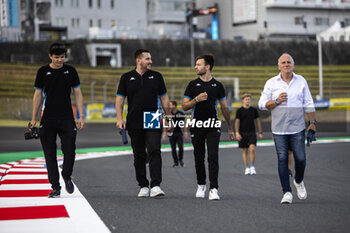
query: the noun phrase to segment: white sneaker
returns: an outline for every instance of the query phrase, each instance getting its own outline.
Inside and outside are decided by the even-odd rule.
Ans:
[[[291,192],[286,192],[283,197],[281,201],[282,204],[291,204],[293,199],[293,196]]]
[[[254,166],[251,166],[250,169],[250,175],[256,175],[256,171]]]
[[[248,166],[245,170],[245,175],[249,175],[250,173],[250,168]]]
[[[142,188],[141,188],[138,194],[138,197],[149,197],[150,193],[149,195],[149,188],[148,187],[144,187]]]
[[[303,181],[299,184],[298,185],[294,179],[293,182],[297,190],[297,195],[300,200],[303,200],[307,198],[307,192]]]
[[[150,197],[156,197],[165,196],[165,194],[159,186],[153,186],[155,187],[151,188],[150,195]]]
[[[215,188],[211,189],[210,188],[209,195],[209,200],[220,200],[220,198],[218,194],[218,190]]]
[[[197,185],[196,198],[205,198],[206,185]]]

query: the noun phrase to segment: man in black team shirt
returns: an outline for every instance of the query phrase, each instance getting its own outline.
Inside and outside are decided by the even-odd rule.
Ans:
[[[40,128],[40,139],[45,157],[49,180],[52,187],[52,192],[47,196],[50,198],[59,197],[61,188],[59,181],[59,176],[56,150],[57,152],[56,138],[58,133],[61,140],[61,147],[64,157],[62,176],[65,182],[65,186],[68,193],[74,193],[74,185],[71,179],[75,157],[75,153],[76,145],[75,145],[77,129],[81,130],[84,128],[83,109],[83,98],[80,86],[80,82],[78,74],[74,67],[64,64],[64,60],[66,55],[66,49],[64,44],[60,43],[53,43],[49,48],[49,55],[51,63],[42,67],[38,70],[34,86],[35,90],[33,101],[33,108],[32,119],[30,123],[31,128],[36,125],[36,120],[41,102],[43,92],[45,97],[43,104]],[[77,128],[74,119],[71,101],[71,91],[72,87],[74,92],[76,103],[80,116]]]
[[[239,142],[239,148],[243,148],[243,159],[245,167],[245,175],[255,175],[256,173],[254,164],[255,160],[255,149],[257,140],[255,126],[254,121],[255,119],[259,134],[259,140],[263,139],[262,138],[262,133],[261,126],[257,109],[251,106],[250,103],[251,99],[251,95],[247,93],[243,93],[242,98],[243,106],[237,110],[236,115],[235,125],[236,133],[236,138]],[[248,147],[250,152],[250,159],[251,163],[249,167],[248,158]]]
[[[196,198],[205,198],[206,184],[205,159],[205,144],[207,141],[209,175],[210,187],[209,196],[209,200],[219,200],[220,198],[218,194],[218,175],[219,165],[218,156],[221,131],[220,129],[221,123],[218,119],[217,112],[217,102],[219,101],[221,106],[221,110],[228,126],[228,131],[230,140],[234,139],[233,133],[230,120],[230,114],[226,100],[225,94],[225,90],[222,84],[213,77],[211,73],[214,63],[213,55],[207,54],[196,57],[195,70],[199,78],[191,81],[188,85],[185,92],[182,107],[184,111],[192,109],[192,116],[195,121],[194,127],[191,128],[191,136],[194,149],[195,165],[197,177],[197,187]]]
[[[188,138],[188,133],[186,127],[183,127],[183,132],[181,126],[185,126],[185,116],[183,112],[178,110],[177,107],[177,102],[175,101],[170,101],[169,105],[171,112],[171,118],[174,125],[173,124],[173,129],[171,129],[168,133],[166,128],[164,128],[163,135],[163,139],[165,139],[167,134],[168,135],[170,144],[171,146],[172,154],[174,162],[173,167],[178,167],[180,163],[181,168],[182,167],[184,166],[183,157],[184,152],[183,143],[184,145],[183,139],[187,140]],[[176,148],[178,144],[179,149],[179,153],[177,154]]]
[[[134,165],[136,173],[136,178],[140,187],[138,197],[156,197],[165,195],[160,186],[162,179],[162,175],[161,171],[162,167],[161,152],[161,135],[162,131],[160,125],[160,114],[158,110],[158,103],[159,99],[167,116],[169,114],[169,99],[162,75],[158,72],[151,70],[152,61],[150,52],[148,50],[140,49],[135,52],[134,56],[136,61],[136,68],[122,75],[120,80],[116,98],[117,128],[122,129],[127,129],[131,140],[131,145],[133,149],[134,159]],[[126,125],[123,119],[123,109],[124,101],[127,96],[128,102],[128,111]],[[145,115],[152,115],[151,119],[149,123],[158,125],[160,126],[149,129],[144,122]],[[151,182],[149,182],[146,176],[146,162],[149,162],[149,166]],[[149,161],[147,161],[146,148],[149,156]]]

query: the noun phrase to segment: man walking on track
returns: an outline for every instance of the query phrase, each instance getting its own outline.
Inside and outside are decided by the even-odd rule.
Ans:
[[[250,105],[251,98],[251,94],[245,93],[242,97],[243,106],[237,110],[236,115],[235,125],[236,133],[236,138],[239,142],[239,148],[243,148],[243,159],[245,167],[245,175],[256,175],[256,170],[254,165],[255,159],[255,149],[257,140],[254,119],[258,128],[259,136],[259,140],[263,139],[262,138],[262,133],[261,124],[259,118],[258,110]],[[250,165],[249,167],[248,160],[248,147],[250,154]]]
[[[74,193],[74,186],[71,177],[75,160],[76,139],[77,129],[81,130],[84,128],[83,99],[82,93],[80,87],[80,82],[78,74],[75,68],[64,63],[67,50],[63,43],[53,43],[49,48],[49,55],[51,63],[42,67],[38,70],[34,86],[35,90],[33,101],[33,108],[32,119],[30,123],[30,129],[36,125],[36,119],[41,103],[42,93],[45,96],[40,126],[40,139],[45,157],[48,174],[48,178],[52,187],[52,191],[48,197],[51,198],[59,197],[61,188],[59,181],[59,176],[57,160],[57,151],[56,138],[58,133],[61,140],[61,147],[64,157],[62,176],[64,180],[66,189],[68,193]],[[76,103],[80,116],[77,127],[75,123],[70,96],[72,88],[74,93]]]
[[[293,182],[296,188],[298,198],[302,200],[307,198],[307,193],[304,182],[304,174],[306,163],[305,132],[304,111],[309,119],[309,124],[307,131],[311,130],[316,131],[315,109],[312,97],[306,80],[301,76],[293,73],[294,65],[294,61],[291,55],[283,53],[278,60],[278,66],[280,73],[276,76],[268,80],[265,85],[259,101],[259,108],[263,110],[271,110],[272,120],[271,126],[278,159],[278,171],[283,193],[284,193],[281,203],[292,204],[293,197],[289,179],[288,164],[288,151],[289,145],[293,152],[295,164],[295,176]]]
[[[169,100],[163,77],[159,72],[151,70],[152,61],[150,52],[148,50],[140,49],[135,52],[136,68],[122,75],[120,80],[116,98],[117,128],[122,129],[127,129],[130,137],[134,156],[134,165],[136,174],[136,178],[140,187],[138,197],[150,197],[164,196],[165,194],[160,187],[162,179],[161,138],[162,131],[160,119],[161,114],[158,109],[158,103],[159,99],[167,116],[169,114]],[[126,124],[123,119],[123,107],[125,98],[128,98],[128,111]],[[149,162],[149,166],[151,182],[149,182],[146,176],[146,163]],[[149,161],[147,160],[146,149],[149,156]]]
[[[184,149],[183,147],[184,143],[183,139],[187,140],[188,139],[188,135],[187,128],[182,129],[180,126],[180,122],[186,123],[185,122],[185,116],[183,112],[178,110],[177,107],[177,102],[175,101],[170,101],[169,104],[171,112],[172,123],[173,122],[175,126],[170,132],[167,132],[166,128],[164,128],[163,134],[163,138],[164,140],[166,136],[168,133],[169,141],[171,146],[172,154],[174,162],[173,167],[177,167],[180,165],[182,168],[184,165],[183,159]],[[179,150],[178,154],[176,148],[176,147],[178,146]]]
[[[213,77],[212,76],[211,71],[214,65],[214,57],[210,53],[196,57],[195,71],[199,77],[189,83],[184,94],[184,97],[182,107],[184,111],[192,109],[192,117],[195,122],[194,127],[191,128],[191,136],[194,149],[195,165],[197,177],[197,187],[196,198],[205,198],[206,186],[205,152],[205,144],[207,143],[208,156],[209,178],[210,183],[209,200],[219,200],[218,189],[219,155],[219,144],[221,132],[221,121],[219,121],[217,111],[217,103],[220,102],[222,113],[227,123],[230,140],[233,140],[234,137],[230,120],[230,112],[226,101],[225,90],[222,84]]]

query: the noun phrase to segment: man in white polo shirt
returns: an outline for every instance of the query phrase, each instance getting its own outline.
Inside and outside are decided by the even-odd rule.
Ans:
[[[281,203],[286,204],[292,203],[293,198],[290,185],[288,167],[288,144],[290,144],[294,156],[295,164],[295,178],[293,182],[296,188],[298,198],[302,200],[307,198],[307,192],[303,181],[306,162],[305,141],[305,130],[304,111],[310,120],[306,131],[312,130],[316,131],[315,109],[312,97],[306,80],[301,76],[293,73],[294,65],[294,61],[291,55],[283,53],[278,60],[278,66],[280,74],[268,80],[265,85],[259,101],[259,108],[262,110],[271,110],[272,121],[271,126],[278,158],[278,170],[283,192],[284,194]]]

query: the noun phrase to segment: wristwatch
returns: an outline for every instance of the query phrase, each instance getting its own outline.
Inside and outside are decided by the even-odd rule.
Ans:
[[[312,124],[316,125],[317,123],[317,121],[315,120],[311,121],[308,121],[309,126],[311,124]]]

